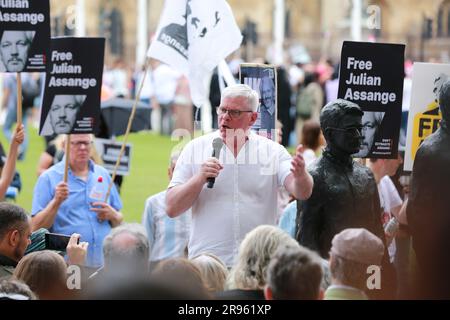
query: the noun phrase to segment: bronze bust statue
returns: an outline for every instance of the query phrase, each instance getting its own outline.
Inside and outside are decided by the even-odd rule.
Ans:
[[[320,123],[327,145],[322,156],[307,168],[314,179],[313,193],[309,199],[297,202],[297,239],[301,245],[305,246],[319,253],[323,258],[328,259],[333,237],[338,233],[347,228],[364,228],[376,235],[386,244],[384,232],[381,220],[381,210],[376,182],[369,168],[354,161],[351,155],[359,151],[361,142],[362,118],[363,113],[357,104],[341,99],[329,103],[323,107],[320,117]],[[389,262],[388,254],[386,248],[383,266],[384,270],[390,269],[392,274],[393,269]],[[394,281],[391,277],[383,276],[382,283],[386,281],[391,284],[385,286],[386,290]]]

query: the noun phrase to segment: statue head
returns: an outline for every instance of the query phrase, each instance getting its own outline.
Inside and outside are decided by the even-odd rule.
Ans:
[[[440,93],[439,96],[439,106],[444,120],[448,122],[450,122],[450,80],[447,80],[441,87]]]
[[[439,96],[444,83],[449,79],[448,75],[441,73],[435,78],[433,88],[433,93],[435,97],[435,102],[438,103],[439,103]]]
[[[321,128],[327,143],[327,148],[332,151],[334,150],[338,150],[340,154],[349,155],[356,153],[359,151],[362,139],[361,133],[362,127],[362,119],[363,113],[358,105],[352,102],[341,99],[337,99],[324,106],[321,112],[320,119]]]

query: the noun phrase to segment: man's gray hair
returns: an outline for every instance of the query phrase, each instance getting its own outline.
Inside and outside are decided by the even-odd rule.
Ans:
[[[322,276],[322,264],[320,258],[315,252],[303,247],[280,247],[270,262],[267,272],[267,285],[272,291],[273,298],[277,300],[284,299],[315,300],[319,298]]]
[[[340,257],[331,253],[330,256],[330,271],[333,282],[337,280],[340,284],[348,286],[359,289],[363,291],[366,289],[367,272],[368,264],[364,264]]]
[[[103,244],[103,252],[106,267],[118,261],[122,263],[127,259],[130,264],[137,262],[147,262],[149,258],[149,242],[144,228],[141,224],[135,223],[130,223],[126,224],[123,224],[113,229],[105,238]],[[126,245],[118,245],[116,240],[117,236],[127,234],[135,241],[131,244],[127,243]]]
[[[253,90],[252,88],[247,85],[243,84],[236,84],[226,88],[222,91],[221,100],[221,106],[224,98],[233,98],[242,97],[247,98],[247,108],[255,112],[258,110],[259,99],[259,95],[257,91]]]
[[[28,45],[32,45],[31,44],[34,38],[36,31],[25,31],[25,37]]]

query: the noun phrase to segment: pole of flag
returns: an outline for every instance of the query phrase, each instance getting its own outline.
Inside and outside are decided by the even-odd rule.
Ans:
[[[274,40],[273,59],[273,64],[278,65],[283,63],[283,45],[285,34],[284,35],[285,21],[285,4],[284,0],[275,0],[275,13],[274,17],[275,19],[273,29]]]
[[[22,87],[21,76],[19,72],[17,74],[16,72],[17,86],[17,126],[20,126],[22,123]]]
[[[107,202],[108,197],[109,197],[114,180],[116,176],[118,167],[119,167],[121,158],[122,158],[131,128],[132,123],[135,115],[136,107],[137,109],[137,104],[140,98],[142,88],[144,84],[146,77],[149,65],[149,59],[147,58],[145,63],[144,74],[135,99],[129,119],[126,131],[123,142],[121,147],[120,152],[115,165],[114,168],[111,181],[108,187],[107,193],[104,201]]]
[[[361,23],[362,5],[361,0],[353,0],[352,2],[353,6],[351,16],[351,32],[352,40],[355,41],[361,41],[362,35],[361,27]]]

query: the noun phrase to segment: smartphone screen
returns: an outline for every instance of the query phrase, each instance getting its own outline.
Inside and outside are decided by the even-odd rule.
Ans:
[[[46,233],[45,236],[45,245],[46,249],[52,250],[65,251],[67,246],[70,239],[70,236],[60,234],[50,233]]]

